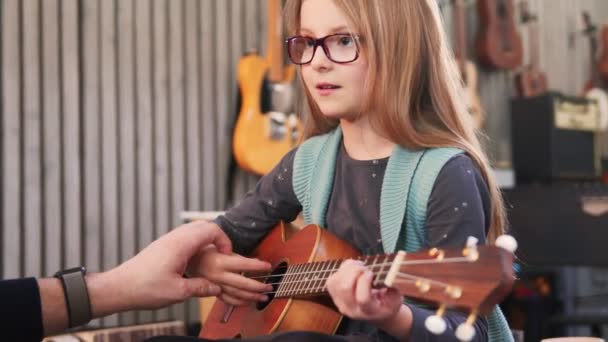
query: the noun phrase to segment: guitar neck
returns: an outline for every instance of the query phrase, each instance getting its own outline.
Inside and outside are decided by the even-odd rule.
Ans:
[[[597,29],[595,25],[591,22],[591,18],[588,12],[583,12],[582,18],[584,25],[584,34],[589,38],[590,48],[590,63],[589,67],[590,73],[590,79],[594,86],[598,86],[600,83],[598,72],[596,70],[596,62],[597,45],[598,45],[596,36]]]
[[[466,8],[464,4],[464,0],[456,0],[455,13],[455,29],[457,37],[456,38],[457,45],[456,48],[456,54],[461,70],[464,70],[464,66],[467,58],[467,53],[466,48],[467,44],[466,39]]]
[[[344,260],[342,259],[333,260],[301,264],[289,265],[284,273],[276,291],[275,297],[284,297],[307,296],[321,295],[327,293],[327,289],[325,285],[326,281],[332,274],[336,272]],[[383,283],[395,258],[396,254],[387,254],[383,255],[375,255],[358,258],[361,261],[374,273],[373,285],[377,286]],[[268,278],[275,284],[280,280],[275,275]]]
[[[267,24],[268,22],[266,42],[267,47],[266,51],[268,63],[270,68],[268,77],[271,82],[279,82],[283,80],[284,76],[283,45],[283,40],[281,14],[281,0],[268,0],[267,7]]]
[[[596,65],[597,61],[596,62],[597,46],[597,41],[594,36],[591,36],[590,47],[590,72],[592,80],[595,85],[599,85],[600,82],[599,75],[596,69]],[[590,33],[593,34],[595,33]]]
[[[529,45],[530,51],[530,62],[532,69],[536,70],[539,69],[539,50],[538,46],[539,42],[538,35],[539,37],[539,31],[537,22],[535,20],[530,23],[530,37],[529,41],[530,47]]]

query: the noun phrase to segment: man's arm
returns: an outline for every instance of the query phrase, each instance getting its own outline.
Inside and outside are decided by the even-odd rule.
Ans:
[[[125,279],[122,279],[114,272],[87,274],[85,280],[88,290],[91,305],[92,317],[97,318],[119,312],[128,311],[133,303],[129,296],[125,291]],[[68,328],[68,314],[65,299],[64,291],[60,280],[56,278],[46,278],[42,279],[37,279],[40,295],[43,326],[45,336],[63,331]]]
[[[130,310],[155,309],[167,306],[195,296],[201,297],[218,295],[221,288],[202,278],[183,278],[188,262],[203,248],[214,244],[219,252],[231,254],[231,244],[227,236],[218,228],[203,222],[193,222],[188,224],[178,227],[152,243],[135,256],[117,267],[105,272],[85,275],[93,319],[111,314]],[[44,336],[60,332],[68,327],[68,315],[63,287],[59,279],[51,278],[37,279],[40,302],[41,317],[17,317],[13,320],[26,325],[42,321]],[[21,291],[20,296],[37,299],[35,287],[27,291]],[[16,281],[17,286],[8,286],[9,290],[17,287],[27,280]],[[14,302],[19,302],[23,298],[16,298]],[[7,323],[0,321],[0,326]]]

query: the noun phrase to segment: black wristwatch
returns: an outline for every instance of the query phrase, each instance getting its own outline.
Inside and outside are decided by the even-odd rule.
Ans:
[[[84,277],[86,273],[85,267],[81,266],[74,268],[58,271],[54,276],[62,281],[65,297],[69,323],[70,328],[86,324],[92,319],[91,307],[89,297],[87,286]]]

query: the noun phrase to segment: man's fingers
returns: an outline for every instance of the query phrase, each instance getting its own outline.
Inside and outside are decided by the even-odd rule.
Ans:
[[[179,248],[186,253],[191,254],[195,254],[203,248],[211,244],[215,245],[219,251],[225,254],[230,254],[232,249],[231,242],[224,232],[216,224],[204,221],[194,221],[179,227],[170,232],[170,236],[174,239],[174,243],[178,243],[180,246]]]

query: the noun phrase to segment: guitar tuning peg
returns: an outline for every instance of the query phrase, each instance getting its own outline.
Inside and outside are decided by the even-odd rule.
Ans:
[[[517,242],[514,237],[510,235],[505,234],[498,237],[495,242],[496,246],[500,247],[512,253],[514,253],[518,246]]]
[[[475,335],[475,330],[473,327],[473,323],[477,317],[475,313],[471,313],[468,317],[466,321],[458,326],[455,333],[456,337],[461,341],[466,342],[471,341]]]
[[[442,317],[445,312],[445,305],[441,305],[437,311],[435,315],[429,316],[425,321],[425,326],[428,331],[436,335],[440,335],[445,331],[447,326],[445,321]]]

